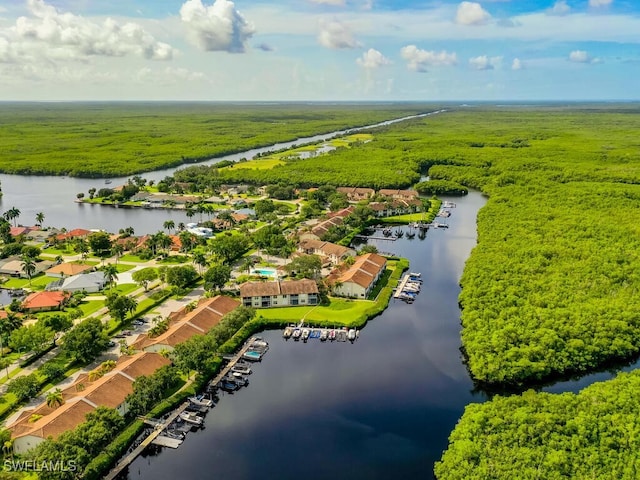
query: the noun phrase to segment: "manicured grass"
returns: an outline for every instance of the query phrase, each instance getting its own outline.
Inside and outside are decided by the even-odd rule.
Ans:
[[[136,267],[135,265],[131,265],[119,263],[116,265],[117,272],[120,273],[125,272],[131,270]]]
[[[125,283],[127,284],[119,284],[113,289],[122,295],[127,295],[139,288],[140,288],[138,284],[132,283],[134,284]],[[105,290],[106,294],[108,290]]]
[[[297,322],[304,318],[306,322],[315,323],[319,325],[349,325],[353,324],[354,319],[358,318],[366,312],[375,302],[364,300],[351,300],[339,298],[331,298],[329,306],[316,306],[284,307],[264,309],[259,310],[259,315],[267,319]]]
[[[170,255],[158,262],[158,263],[163,264],[182,264],[187,263],[191,261],[190,257],[186,255]]]
[[[91,297],[86,297],[83,301],[78,307],[82,312],[84,316],[88,316],[95,312],[104,306],[104,300],[90,300]]]
[[[121,262],[126,262],[141,263],[145,263],[149,261],[150,260],[145,260],[140,258],[139,256],[131,254],[126,254],[122,256],[121,256],[119,260]]]
[[[57,279],[52,277],[47,276],[42,274],[40,276],[32,278],[30,284],[28,279],[16,278],[11,278],[1,286],[5,288],[30,288],[34,290],[42,290],[48,284]]]

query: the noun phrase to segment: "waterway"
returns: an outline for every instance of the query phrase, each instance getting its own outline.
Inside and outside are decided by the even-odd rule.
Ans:
[[[173,220],[175,224],[193,221],[186,216],[184,212],[176,210],[157,210],[116,208],[97,205],[74,203],[77,193],[87,193],[92,187],[97,189],[125,184],[129,177],[110,178],[111,184],[105,184],[105,179],[92,179],[69,177],[12,175],[0,174],[0,180],[4,194],[0,199],[0,212],[15,207],[21,211],[18,221],[24,225],[34,225],[37,212],[45,213],[44,225],[70,229],[76,228],[99,229],[115,232],[128,227],[133,227],[136,235],[154,233],[163,229],[163,223],[167,220]],[[243,158],[252,158],[258,154],[290,148],[295,145],[309,144],[324,141],[334,137],[435,114],[441,111],[410,116],[352,129],[335,131],[330,133],[303,138],[215,158],[198,163],[201,165],[210,165],[224,160],[237,161]],[[143,173],[145,179],[157,181],[174,173],[176,168]]]
[[[315,339],[306,343],[282,340],[281,331],[269,331],[262,334],[270,342],[270,350],[260,363],[256,364],[248,386],[233,394],[223,396],[216,407],[208,413],[204,430],[189,434],[178,450],[156,450],[136,460],[129,468],[128,479],[252,479],[257,476],[270,479],[369,479],[430,478],[434,462],[439,459],[447,444],[447,438],[468,403],[486,400],[485,394],[475,393],[460,353],[458,282],[466,260],[476,241],[476,213],[486,200],[478,193],[473,191],[467,197],[455,200],[458,206],[448,220],[451,228],[427,232],[426,238],[372,241],[379,249],[410,258],[412,271],[421,271],[425,282],[416,301],[411,305],[393,299],[388,309],[364,328],[355,343],[322,343]]]

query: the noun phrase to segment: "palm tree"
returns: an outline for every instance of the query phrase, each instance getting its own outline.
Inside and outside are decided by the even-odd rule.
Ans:
[[[86,240],[82,238],[77,238],[75,241],[74,247],[75,251],[81,254],[81,257],[83,262],[85,261],[89,251],[89,246]]]
[[[104,375],[103,371],[99,369],[95,369],[91,371],[90,371],[88,375],[88,379],[90,382],[94,382],[100,378]]]
[[[2,450],[5,455],[10,455],[12,459],[13,457],[13,448],[14,440],[12,439],[8,439],[10,440],[5,441],[2,447]]]
[[[197,213],[191,207],[187,207],[185,211],[186,216],[190,219]]]
[[[42,227],[43,221],[44,223],[45,216],[43,212],[38,212],[35,217],[37,225],[41,227]]]
[[[182,232],[182,231],[186,230],[184,229],[186,228],[184,223],[183,222],[179,222],[177,226],[178,230]]]
[[[115,262],[117,266],[118,262],[118,261],[120,257],[124,251],[124,248],[122,244],[118,243],[114,243],[113,247],[112,248],[112,253],[115,257]]]
[[[107,373],[114,369],[116,366],[116,361],[112,360],[107,360],[103,362],[102,362],[99,368],[103,373]]]
[[[102,269],[106,281],[110,288],[113,288],[113,284],[118,278],[118,271],[116,266],[112,264],[106,264]]]
[[[29,285],[31,285],[31,279],[36,270],[36,265],[34,259],[31,257],[26,255],[22,255],[21,258],[22,271],[26,274],[29,280]]]
[[[206,256],[203,252],[199,251],[197,251],[193,253],[193,261],[199,268],[199,272],[201,276],[202,274],[202,270],[208,263]]]
[[[17,226],[17,219],[20,215],[21,213],[19,209],[15,207],[13,207],[3,213],[3,217],[9,222],[13,220],[14,224],[14,226]]]
[[[172,220],[168,220],[163,223],[163,227],[167,230],[168,233],[171,233],[171,230],[175,229],[175,222]]]
[[[46,401],[47,405],[51,408],[55,408],[62,405],[65,401],[62,392],[60,388],[56,388],[56,389],[50,392],[46,396]]]
[[[249,275],[250,272],[254,265],[254,261],[251,257],[246,257],[243,261],[240,267],[241,272],[246,270]]]
[[[76,391],[81,392],[79,391],[84,391],[86,387],[84,383],[77,383],[75,386]]]

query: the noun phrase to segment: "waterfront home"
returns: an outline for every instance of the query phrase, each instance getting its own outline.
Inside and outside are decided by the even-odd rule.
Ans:
[[[319,301],[319,293],[317,285],[315,281],[307,279],[302,280],[288,281],[256,282],[246,282],[240,286],[240,294],[243,305],[248,307],[261,308],[306,305],[317,305]]]
[[[10,229],[10,235],[15,238],[21,235],[27,236],[26,235],[36,227],[15,226],[17,227],[11,226]]]
[[[34,448],[49,437],[56,439],[63,433],[76,427],[85,421],[87,414],[100,406],[104,406],[115,409],[123,416],[127,411],[126,396],[133,392],[133,383],[140,375],[152,375],[158,368],[170,364],[169,360],[156,353],[143,352],[132,356],[123,356],[118,359],[115,368],[94,380],[89,380],[93,377],[86,373],[79,376],[73,384],[62,391],[63,404],[55,408],[44,402],[32,409],[26,409],[14,420],[8,426],[13,438],[14,452],[22,454]],[[36,417],[37,421],[29,421]]]
[[[345,218],[355,211],[355,206],[352,205],[334,212],[329,212],[327,215],[328,218],[340,218],[344,219]]]
[[[389,216],[409,214],[419,212],[422,208],[422,202],[418,199],[413,199],[405,200],[396,199],[384,202],[372,202],[368,205],[374,212],[375,216],[380,218]]]
[[[192,310],[186,308],[169,315],[169,328],[163,333],[155,337],[151,337],[148,333],[140,335],[131,346],[134,350],[141,350],[151,352],[172,351],[177,344],[184,342],[195,335],[203,335],[220,323],[223,317],[240,305],[240,301],[224,296],[216,296],[216,297],[204,299]]]
[[[67,232],[60,233],[54,237],[56,241],[61,242],[74,239],[81,238],[86,239],[93,231],[80,228],[77,228]]]
[[[14,257],[0,264],[0,274],[3,274],[21,278],[28,278],[28,276],[23,269],[23,261]],[[53,266],[53,262],[49,261],[34,262],[35,269],[31,276],[33,277]]]
[[[349,202],[357,202],[370,199],[374,196],[376,190],[369,188],[347,187],[338,187],[336,192],[342,193],[346,195]]]
[[[346,270],[334,272],[326,281],[332,287],[332,291],[334,295],[343,297],[365,299],[373,289],[376,283],[386,269],[386,259],[378,254],[371,253],[356,257],[354,264]]]
[[[309,255],[316,255],[320,256],[324,263],[328,262],[336,266],[350,256],[355,256],[355,250],[329,242],[325,242],[320,240],[310,239],[303,239],[298,246],[298,252]]]
[[[377,192],[381,196],[387,197],[395,199],[406,200],[416,199],[419,197],[419,193],[417,191],[413,190],[386,189],[382,189]]]
[[[61,291],[42,291],[40,292],[35,292],[28,295],[22,302],[22,308],[26,311],[31,313],[36,312],[56,310],[60,310],[69,298],[69,294]]]
[[[77,292],[94,293],[98,292],[104,289],[108,282],[103,271],[97,271],[95,272],[75,275],[68,277],[59,279],[52,282],[46,286],[46,291],[63,291],[71,293]]]
[[[54,266],[45,271],[45,275],[56,278],[62,278],[80,274],[92,270],[95,266],[90,265],[75,263],[69,263],[63,263]]]

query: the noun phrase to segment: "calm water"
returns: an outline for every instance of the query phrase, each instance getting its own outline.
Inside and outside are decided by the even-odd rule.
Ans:
[[[263,361],[255,366],[250,385],[232,395],[226,394],[207,415],[205,430],[189,434],[179,450],[164,449],[159,455],[138,458],[129,468],[129,479],[253,479],[256,475],[270,479],[356,479],[429,478],[435,461],[440,458],[448,437],[466,404],[485,400],[485,395],[472,393],[473,385],[461,360],[459,330],[458,281],[466,259],[475,242],[475,216],[485,200],[477,192],[456,201],[458,206],[448,220],[451,226],[448,230],[430,231],[424,240],[378,241],[378,248],[411,258],[411,271],[422,271],[424,280],[422,291],[413,305],[393,300],[386,311],[368,324],[355,344],[283,341],[280,330],[263,333],[271,346]]]
[[[45,216],[44,226],[64,227],[69,228],[103,229],[114,233],[124,228],[133,227],[136,234],[154,233],[163,229],[163,223],[171,218],[176,224],[180,222],[187,223],[199,218],[189,219],[183,212],[168,210],[126,209],[74,203],[77,193],[83,192],[86,196],[89,189],[118,186],[126,182],[129,177],[112,178],[112,184],[106,185],[103,179],[90,179],[48,176],[28,176],[0,174],[0,180],[4,195],[0,199],[0,212],[15,207],[20,210],[19,224],[34,225],[37,212],[43,212]],[[359,128],[337,131],[326,134],[302,138],[289,142],[285,142],[212,159],[199,164],[214,164],[223,160],[237,161],[242,158],[252,158],[257,154],[325,140],[347,133],[365,130],[414,118],[440,113],[439,111],[429,114],[409,116]],[[141,174],[144,178],[157,181],[173,173],[176,169],[172,168]]]

